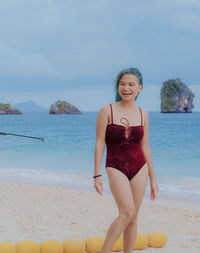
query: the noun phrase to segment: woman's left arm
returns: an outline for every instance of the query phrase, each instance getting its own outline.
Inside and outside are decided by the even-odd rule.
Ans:
[[[158,186],[156,182],[156,178],[155,171],[153,165],[152,158],[152,154],[150,148],[148,132],[149,130],[149,116],[148,112],[147,112],[143,110],[144,120],[144,133],[143,137],[141,141],[141,145],[145,158],[146,159],[149,171],[150,184],[151,188],[151,199],[155,199],[156,195],[156,194],[158,191]]]

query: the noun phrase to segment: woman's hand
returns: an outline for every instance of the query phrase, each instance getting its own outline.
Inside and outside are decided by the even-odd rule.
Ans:
[[[97,192],[101,195],[103,195],[103,181],[101,177],[98,177],[94,178],[94,186]]]
[[[151,190],[150,194],[150,198],[151,200],[155,200],[157,196],[158,189],[158,185],[155,179],[151,179],[153,180],[150,180],[150,192]]]

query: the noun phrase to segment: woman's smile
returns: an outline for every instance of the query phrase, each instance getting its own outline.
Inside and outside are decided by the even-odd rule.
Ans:
[[[121,93],[124,95],[131,95],[132,93],[133,92],[129,93]]]

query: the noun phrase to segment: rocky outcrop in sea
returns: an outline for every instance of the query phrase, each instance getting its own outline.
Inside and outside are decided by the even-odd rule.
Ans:
[[[166,112],[183,112],[187,113],[188,112],[192,112],[193,107],[194,107],[193,103],[193,99],[195,96],[189,88],[183,83],[182,83],[180,79],[171,79],[164,82],[161,88],[160,96],[161,100],[161,112],[165,113]]]
[[[15,108],[12,108],[10,104],[8,104],[0,103],[0,114],[22,114],[21,111]]]
[[[58,100],[57,102],[51,105],[50,112],[48,113],[53,114],[81,114],[81,113],[78,109],[78,108],[65,101],[62,101]]]

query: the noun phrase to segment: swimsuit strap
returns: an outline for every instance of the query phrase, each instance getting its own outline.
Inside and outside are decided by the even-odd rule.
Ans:
[[[112,125],[113,123],[113,114],[112,105],[110,103],[111,111],[111,115]]]
[[[141,108],[139,106],[141,117],[141,125],[142,127],[142,122],[143,120]]]

